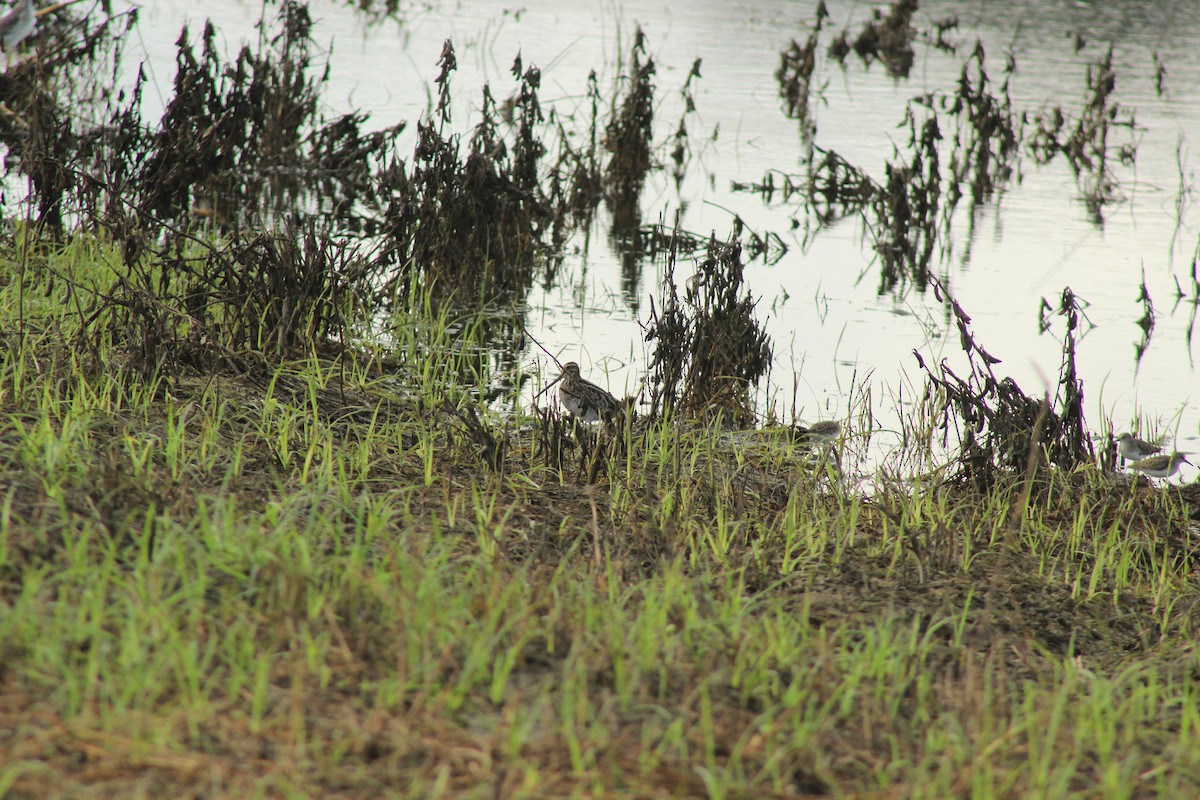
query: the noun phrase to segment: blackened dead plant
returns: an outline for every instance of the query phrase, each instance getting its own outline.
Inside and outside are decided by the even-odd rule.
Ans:
[[[851,163],[834,150],[826,150],[814,145],[807,176],[794,184],[786,182],[782,188],[786,199],[794,185],[799,187],[807,209],[811,210],[821,225],[828,225],[853,213],[858,213],[868,206],[879,190],[877,185],[864,170]]]
[[[131,178],[142,209],[162,219],[181,221],[190,213],[199,213],[236,227],[264,219],[263,199],[273,197],[275,211],[291,205],[301,192],[296,165],[302,160],[302,143],[316,116],[320,85],[325,79],[310,75],[313,44],[307,6],[287,1],[280,6],[280,31],[262,52],[244,46],[232,64],[225,63],[216,46],[216,28],[208,21],[201,36],[202,52],[196,56],[186,27],[179,38],[174,93],[144,159]]]
[[[526,290],[531,284],[535,257],[553,215],[538,182],[538,164],[544,150],[536,134],[543,119],[537,94],[541,71],[516,59],[512,71],[519,84],[511,113],[517,129],[511,148],[500,131],[501,115],[488,87],[484,88],[479,121],[467,143],[464,157],[461,136],[446,133],[451,120],[450,77],[457,64],[452,44],[446,41],[440,60],[441,71],[437,79],[439,102],[433,118],[418,123],[418,140],[411,164],[399,163],[384,175],[390,197],[382,221],[402,277],[417,269],[435,293],[471,298]],[[405,279],[396,286],[412,285]]]
[[[141,103],[146,74],[140,72],[131,90],[118,92],[98,83],[99,77],[117,74],[123,41],[136,20],[136,13],[123,16],[128,27],[120,31],[113,20],[93,27],[90,19],[80,20],[62,35],[77,37],[74,49],[49,48],[0,77],[0,94],[15,114],[0,117],[0,137],[17,157],[18,168],[30,177],[39,217],[50,231],[60,230],[66,222],[103,230],[130,250],[146,249],[164,225],[180,230],[216,227],[221,232],[274,227],[290,207],[307,207],[331,229],[338,222],[362,229],[360,204],[377,206],[371,174],[384,162],[397,129],[362,134],[363,115],[346,115],[327,124],[317,118],[319,91],[327,76],[314,70],[314,44],[306,5],[284,1],[274,24],[261,23],[262,39],[229,62],[219,51],[216,29],[208,23],[197,43],[185,27],[178,40],[174,90],[156,127],[143,121]],[[56,91],[39,90],[25,78],[48,81],[52,74]],[[94,64],[99,54],[112,59],[111,70]]]
[[[6,148],[5,173],[16,170],[28,177],[40,227],[56,236],[62,234],[72,192],[82,188],[73,168],[79,161],[80,143],[87,138],[89,126],[82,121],[77,109],[112,90],[98,84],[101,77],[114,70],[121,57],[121,42],[137,21],[136,11],[115,17],[99,13],[84,15],[72,8],[60,8],[40,18],[34,36],[38,56],[19,60],[0,73],[0,141]]]
[[[346,240],[325,235],[312,220],[291,221],[280,233],[261,233],[248,240],[235,242],[226,252],[210,254],[206,268],[207,276],[217,279],[210,296],[223,314],[230,349],[253,349],[278,358],[340,336],[366,305],[365,292],[369,290],[371,273],[378,266],[359,256],[357,249]]]
[[[894,290],[905,279],[912,279],[921,290],[925,288],[939,232],[939,211],[941,195],[941,175],[938,143],[942,138],[936,117],[931,115],[918,124],[910,104],[905,122],[909,130],[909,149],[911,160],[906,163],[897,155],[897,161],[886,164],[887,178],[885,185],[877,187],[871,205],[874,218],[873,230],[876,248],[881,260],[880,294]]]
[[[447,398],[443,400],[442,410],[447,419],[453,418],[460,424],[459,429],[464,448],[473,453],[480,462],[494,472],[502,472],[509,442],[506,430],[496,431],[481,419],[476,409],[470,405],[457,406]]]
[[[361,257],[356,248],[345,239],[333,239],[310,220],[291,220],[281,231],[237,238],[222,247],[206,246],[198,249],[196,240],[176,236],[163,250],[143,252],[137,260],[116,269],[117,284],[93,318],[126,344],[129,368],[146,377],[175,374],[180,368],[211,369],[218,361],[232,367],[241,355],[252,355],[272,361],[308,353],[332,340],[341,340],[372,301],[370,288],[378,278],[379,262]]]
[[[741,247],[736,238],[728,243],[712,237],[681,299],[675,282],[676,248],[669,254],[659,307],[651,302],[650,319],[644,326],[646,341],[653,342],[648,381],[651,398],[651,418],[665,413],[678,413],[688,417],[719,417],[733,425],[750,425],[755,420],[749,391],[770,369],[772,351],[768,335],[754,315],[755,302],[744,284]]]
[[[956,470],[948,481],[985,491],[993,487],[1001,476],[1041,475],[1047,464],[1068,471],[1095,458],[1083,415],[1083,389],[1075,364],[1081,305],[1069,288],[1064,290],[1058,312],[1066,322],[1058,394],[1054,401],[1027,396],[1012,377],[997,378],[993,367],[1001,361],[976,342],[970,330],[971,319],[938,279],[930,277],[936,298],[944,303],[957,330],[970,370],[964,377],[959,375],[944,361],[935,366],[928,365],[918,351],[913,352],[928,381],[927,392],[935,395],[944,445],[948,445],[952,429],[961,447]]]
[[[797,175],[777,170],[769,170],[759,182],[734,182],[731,189],[735,192],[751,192],[759,194],[764,202],[797,200],[802,212],[792,218],[793,228],[803,228],[802,240],[806,245],[823,229],[852,214],[863,214],[873,199],[879,195],[879,187],[865,171],[849,162],[834,150],[826,150],[814,144],[809,147],[806,173]],[[787,249],[777,234],[769,232],[763,239],[768,246],[762,254],[767,263]]]
[[[984,50],[978,45],[962,70],[957,89],[953,94],[930,93],[909,102],[900,126],[908,131],[907,144],[897,147],[885,167],[885,178],[878,183],[863,168],[850,163],[835,151],[811,145],[807,173],[795,176],[777,171],[768,172],[759,183],[734,185],[735,191],[756,191],[766,200],[800,198],[803,214],[794,218],[796,227],[804,227],[806,240],[823,227],[851,214],[861,215],[880,259],[880,293],[890,292],[911,282],[923,291],[934,257],[947,258],[950,250],[950,230],[957,204],[967,190],[973,209],[1006,185],[1016,168],[1021,132],[1009,98],[1008,81],[1015,67],[1009,59],[999,91],[993,93],[984,65]],[[944,141],[943,128],[952,131],[948,142]]]
[[[1113,64],[1113,51],[1110,45],[1104,56],[1096,62],[1088,65],[1086,79],[1087,86],[1086,95],[1077,118],[1073,119],[1058,106],[1032,117],[1034,132],[1027,142],[1028,149],[1040,163],[1047,163],[1060,155],[1067,160],[1079,181],[1083,198],[1096,223],[1102,223],[1102,211],[1104,206],[1120,198],[1118,183],[1112,172],[1113,160],[1127,166],[1133,164],[1136,158],[1136,144],[1133,140],[1114,148],[1109,139],[1115,128],[1124,128],[1131,132],[1136,128],[1136,121],[1132,114],[1125,113],[1120,104],[1112,99],[1116,86],[1116,74]]]
[[[810,114],[809,103],[812,90],[812,78],[816,65],[816,53],[822,25],[829,15],[822,1],[818,6],[816,23],[803,45],[794,39],[780,55],[780,65],[775,74],[781,97],[785,103],[787,116],[800,121],[802,136],[811,136],[813,124]]]
[[[861,215],[880,258],[880,293],[888,292],[910,280],[924,290],[939,236],[942,190],[941,159],[938,146],[942,138],[936,115],[919,118],[910,103],[903,124],[909,131],[907,158],[898,150],[886,166],[886,181],[882,184],[876,182],[861,168],[849,162],[835,151],[813,146],[807,177],[797,178],[781,173],[782,181],[777,187],[775,174],[769,172],[762,183],[740,188],[758,191],[768,198],[778,191],[786,199],[793,195],[801,196],[804,222],[796,220],[795,225],[806,227],[806,239],[818,230],[850,214]]]
[[[654,88],[652,80],[656,70],[653,58],[646,55],[646,42],[644,33],[638,27],[632,49],[628,76],[624,90],[619,100],[615,100],[612,116],[606,128],[603,145],[609,156],[603,175],[603,182],[607,203],[614,220],[614,228],[619,231],[637,231],[640,218],[640,194],[645,177],[653,165],[651,144],[654,113]]]
[[[687,116],[695,112],[695,103],[693,83],[701,78],[701,59],[695,59],[680,93],[684,101],[684,110],[680,118],[675,132],[671,138],[671,146],[670,157],[673,164],[672,174],[677,190],[682,183],[687,171],[687,166],[691,159],[691,146],[686,123]]]
[[[584,226],[589,222],[603,195],[603,185],[598,156],[599,144],[599,111],[601,99],[597,76],[594,70],[589,73],[587,84],[587,95],[589,106],[589,124],[586,144],[580,152],[571,147],[569,138],[559,118],[555,117],[561,149],[554,171],[556,178],[566,186],[566,202],[575,219]]]
[[[1020,136],[1020,122],[1012,107],[1008,84],[1015,70],[1015,62],[1011,56],[1007,58],[998,91],[992,92],[990,79],[985,69],[985,51],[978,41],[971,57],[963,66],[956,92],[948,98],[942,98],[942,109],[955,120],[953,150],[950,161],[951,180],[947,208],[952,211],[964,185],[970,186],[972,205],[982,204],[1011,179],[1019,152]]]
[[[874,9],[872,19],[866,23],[852,44],[847,44],[848,34],[844,32],[834,39],[828,50],[831,57],[841,62],[851,49],[868,65],[875,60],[882,62],[890,74],[897,77],[906,77],[911,69],[914,59],[912,18],[918,7],[918,0],[902,0],[890,6],[886,15],[879,9]]]

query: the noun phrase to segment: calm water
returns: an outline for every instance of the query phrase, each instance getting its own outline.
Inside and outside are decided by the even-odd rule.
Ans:
[[[977,37],[986,49],[988,72],[997,83],[1008,52],[1017,60],[1011,88],[1014,110],[1035,112],[1057,104],[1076,114],[1086,94],[1085,71],[1112,42],[1117,82],[1115,100],[1137,120],[1136,130],[1117,129],[1109,143],[1138,145],[1135,167],[1112,166],[1123,200],[1105,207],[1103,225],[1093,220],[1064,161],[1040,168],[1027,158],[1012,185],[968,219],[961,203],[950,258],[935,266],[973,319],[977,342],[1002,359],[997,376],[1012,375],[1028,394],[1053,391],[1060,366],[1062,323],[1039,335],[1038,312],[1043,297],[1054,306],[1067,285],[1088,303],[1089,326],[1078,351],[1091,429],[1101,431],[1107,418],[1121,431],[1135,421],[1176,441],[1180,450],[1200,451],[1200,415],[1192,399],[1197,387],[1193,256],[1198,242],[1193,131],[1200,131],[1200,66],[1194,56],[1200,21],[1191,2],[926,2],[915,23],[957,15],[961,26],[946,37],[961,47],[948,55],[919,40],[910,78],[893,80],[878,63],[866,68],[852,53],[843,68],[819,52],[815,83],[824,85],[814,111],[816,146],[835,150],[877,178],[907,133],[899,127],[908,99],[927,92],[951,93]],[[776,367],[762,399],[782,418],[844,417],[868,388],[879,426],[895,429],[898,404],[919,393],[924,382],[911,351],[961,364],[957,336],[931,292],[878,293],[878,265],[860,222],[848,218],[806,241],[790,220],[803,216],[799,206],[731,192],[732,181],[757,181],[770,169],[800,174],[806,149],[796,121],[784,116],[774,75],[782,48],[808,36],[817,4],[784,1],[675,3],[433,2],[403,22],[370,23],[330,2],[311,2],[318,42],[332,42],[328,114],[365,109],[379,127],[425,114],[442,42],[452,38],[460,61],[454,85],[463,106],[454,119],[466,129],[485,80],[503,98],[513,85],[509,70],[516,53],[543,70],[543,103],[583,117],[583,89],[589,70],[596,69],[602,87],[612,87],[636,25],[641,25],[658,68],[657,142],[665,141],[680,119],[680,89],[695,58],[703,59],[696,114],[687,121],[695,158],[681,189],[660,175],[644,191],[643,218],[649,222],[683,208],[683,228],[728,236],[734,212],[758,232],[776,231],[789,243],[790,252],[775,265],[752,264],[746,274],[775,343]],[[586,247],[581,236],[557,286],[529,297],[529,330],[563,360],[576,359],[592,379],[616,391],[636,391],[647,360],[637,319],[657,292],[658,267],[647,265],[636,288],[623,287],[620,265],[607,244],[603,214]],[[140,38],[128,55],[146,57],[163,96],[169,91],[179,26],[188,18],[197,32],[206,14],[216,19],[230,50],[256,35],[259,3],[160,1],[142,8]],[[857,34],[872,5],[829,1],[833,29]],[[1137,301],[1143,274],[1158,315],[1148,346],[1138,362],[1142,308]],[[1155,90],[1155,52],[1166,66],[1164,96]],[[885,433],[874,442],[884,452],[891,441]],[[1190,297],[1175,301],[1177,282]],[[527,368],[540,369],[533,349]],[[1087,44],[1075,52],[1075,34]]]

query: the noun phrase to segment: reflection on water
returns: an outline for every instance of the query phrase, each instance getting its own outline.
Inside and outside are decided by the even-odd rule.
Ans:
[[[1085,311],[1077,358],[1091,427],[1099,431],[1108,417],[1122,430],[1139,417],[1185,450],[1200,450],[1200,413],[1194,409],[1197,220],[1193,202],[1195,163],[1190,132],[1200,128],[1200,67],[1192,55],[1200,24],[1190,2],[925,2],[913,14],[912,62],[903,79],[885,64],[848,55],[838,64],[826,45],[844,31],[852,44],[872,10],[858,2],[830,2],[808,76],[803,116],[781,95],[777,73],[794,40],[803,48],[815,31],[817,3],[765,2],[624,3],[619,12],[609,5],[528,2],[516,13],[505,3],[466,0],[422,10],[402,22],[366,22],[339,3],[313,3],[317,42],[331,41],[329,115],[360,107],[379,128],[430,114],[430,87],[444,39],[452,38],[459,53],[457,126],[469,131],[485,81],[499,99],[516,88],[508,70],[516,54],[542,70],[543,103],[565,118],[586,119],[590,112],[589,74],[595,69],[603,97],[628,78],[636,19],[655,67],[654,154],[666,167],[639,186],[640,216],[599,214],[590,228],[567,241],[553,281],[535,284],[527,301],[527,327],[546,347],[616,393],[637,391],[648,360],[639,322],[661,277],[662,263],[643,259],[642,223],[675,218],[690,232],[728,237],[737,219],[761,236],[777,235],[788,251],[747,264],[746,275],[775,346],[775,367],[758,403],[783,418],[848,417],[869,377],[877,426],[895,431],[904,412],[898,398],[919,395],[914,348],[932,361],[960,359],[956,333],[940,305],[901,271],[888,277],[889,258],[901,249],[948,285],[973,321],[974,334],[1028,394],[1054,393],[1061,356],[1060,334],[1039,324],[1039,310],[1070,288]],[[824,176],[819,167],[830,152],[874,185],[906,189],[906,206],[872,222],[852,208],[813,218],[801,199],[783,192],[734,192],[732,186]],[[196,8],[165,1],[144,10],[140,35],[158,85],[168,86],[180,22]],[[1002,140],[977,136],[982,127],[947,124],[989,113],[1009,121],[1025,142],[1041,142],[1043,158],[1013,158]],[[905,239],[923,219],[912,200],[929,192],[933,154],[940,154],[941,237]],[[252,31],[258,4],[206,3],[230,48]],[[688,166],[681,180],[672,175],[670,152],[685,119]],[[1071,139],[1083,120],[1105,139]],[[1003,158],[1010,158],[1011,174],[996,181]],[[975,181],[986,159],[990,184]],[[944,116],[960,100],[963,114]],[[947,155],[961,142],[958,161]]]

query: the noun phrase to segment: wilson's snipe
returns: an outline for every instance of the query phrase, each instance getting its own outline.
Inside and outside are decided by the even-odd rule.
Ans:
[[[620,408],[620,403],[607,391],[581,377],[579,365],[573,361],[564,364],[559,379],[559,398],[565,408],[575,417],[586,422],[594,422],[613,416]]]

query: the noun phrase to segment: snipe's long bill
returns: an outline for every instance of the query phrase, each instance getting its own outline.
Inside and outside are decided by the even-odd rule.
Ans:
[[[620,408],[620,404],[613,395],[600,387],[582,378],[578,364],[574,362],[564,363],[559,380],[559,398],[562,404],[572,416],[586,422],[593,422],[612,417]]]

